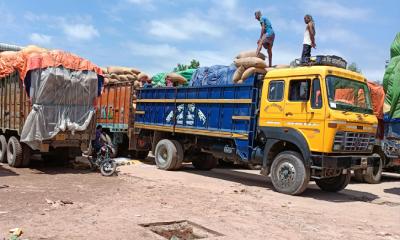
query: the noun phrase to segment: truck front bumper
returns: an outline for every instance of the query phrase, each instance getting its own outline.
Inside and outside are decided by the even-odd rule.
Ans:
[[[365,169],[374,165],[375,162],[379,161],[379,157],[368,155],[370,156],[361,156],[357,155],[349,156],[335,156],[317,155],[313,155],[312,158],[312,165],[316,167],[319,167],[323,169]]]

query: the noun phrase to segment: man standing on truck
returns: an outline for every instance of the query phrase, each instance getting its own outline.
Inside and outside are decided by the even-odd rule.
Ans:
[[[306,25],[305,34],[304,32],[303,48],[302,55],[301,59],[302,63],[308,63],[310,59],[311,55],[311,48],[316,48],[315,39],[315,33],[316,35],[314,21],[311,15],[307,14],[306,16],[305,14],[304,20]]]
[[[272,65],[272,49],[275,37],[275,34],[271,23],[267,17],[263,16],[262,15],[261,11],[256,11],[255,14],[255,18],[260,22],[261,26],[261,32],[259,40],[257,42],[258,46],[257,51],[256,50],[257,56],[261,52],[263,45],[265,49],[267,49],[268,54],[269,66],[270,68]]]

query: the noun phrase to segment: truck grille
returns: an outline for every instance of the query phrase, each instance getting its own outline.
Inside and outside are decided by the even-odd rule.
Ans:
[[[339,149],[335,151],[344,151],[363,152],[368,152],[372,150],[368,150],[368,146],[373,145],[375,141],[375,135],[368,133],[345,132],[344,132],[338,132],[335,137],[334,141],[334,145],[339,145],[342,147]]]

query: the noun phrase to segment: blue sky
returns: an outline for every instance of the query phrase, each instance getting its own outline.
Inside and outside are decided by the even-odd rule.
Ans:
[[[202,66],[217,64],[230,65],[238,52],[256,48],[256,42],[259,36],[259,25],[254,19],[254,11],[260,9],[271,21],[276,34],[273,64],[286,64],[301,55],[304,28],[303,15],[309,13],[315,18],[317,33],[317,48],[312,54],[334,54],[342,56],[349,62],[356,62],[367,77],[372,80],[381,80],[384,72],[385,62],[389,57],[389,47],[400,27],[400,2],[396,0],[362,0],[340,1],[305,0],[281,1],[197,0],[186,1],[182,0],[159,1],[155,0],[92,0],[80,1],[76,0],[62,1],[40,0],[42,1],[16,0],[10,1],[0,0],[0,42],[22,45],[34,44],[49,48],[62,49],[75,53],[91,60],[100,66],[117,65],[137,67],[152,74],[162,71],[171,71],[177,63],[185,63],[194,58],[200,60]]]

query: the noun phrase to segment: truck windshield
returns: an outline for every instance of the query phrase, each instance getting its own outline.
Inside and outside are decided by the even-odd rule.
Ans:
[[[373,113],[370,96],[369,90],[367,84],[362,82],[357,81],[335,76],[327,76],[327,85],[329,104],[332,109],[346,111],[371,114]]]

